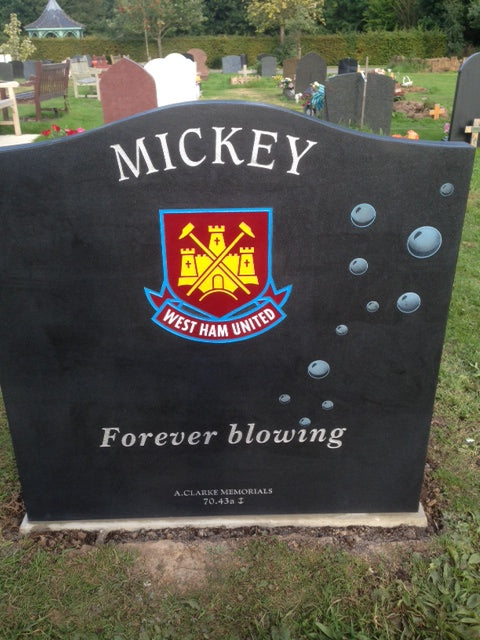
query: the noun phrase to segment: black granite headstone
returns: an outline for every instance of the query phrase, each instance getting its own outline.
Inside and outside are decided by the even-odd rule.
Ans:
[[[23,61],[15,60],[10,63],[12,67],[13,78],[16,79],[24,79],[24,65]]]
[[[338,66],[338,74],[351,73],[356,73],[358,70],[358,61],[353,58],[344,58],[339,61]]]
[[[325,84],[327,68],[326,64],[322,57],[315,53],[311,52],[301,58],[298,62],[296,70],[295,85],[295,93],[304,93],[311,83],[316,82],[321,84]]]
[[[436,382],[474,153],[469,145],[458,143],[419,143],[361,134],[284,110],[248,103],[202,102],[166,107],[69,138],[0,150],[0,294],[0,377],[29,521],[146,517],[353,512],[417,511]]]
[[[350,73],[335,76],[328,79],[325,85],[324,119],[330,122],[347,126],[359,123],[361,116],[364,81],[362,74],[358,73]]]
[[[381,133],[388,136],[390,132],[395,86],[395,80],[391,77],[386,75],[375,73],[369,73],[368,75],[365,105],[364,124],[371,130],[376,133]]]
[[[480,118],[480,53],[476,53],[469,57],[461,66],[458,73],[453,109],[450,126],[449,135],[449,141],[464,141],[466,142],[470,140],[470,134],[465,132],[465,127],[473,124],[474,120]]]
[[[346,73],[328,79],[325,88],[325,104],[324,117],[327,121],[346,126],[362,124],[373,132],[388,135],[390,131],[395,82],[391,77],[380,74],[368,73],[366,84],[364,77],[361,73]]]

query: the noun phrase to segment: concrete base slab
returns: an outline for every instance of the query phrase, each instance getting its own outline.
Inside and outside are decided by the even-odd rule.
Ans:
[[[427,519],[421,504],[418,511],[410,513],[372,513],[336,514],[299,514],[248,516],[159,518],[145,519],[81,520],[69,521],[30,521],[26,515],[20,527],[21,534],[27,534],[37,532],[73,530],[92,531],[129,531],[165,529],[189,527],[198,528],[226,528],[230,529],[255,526],[269,528],[292,527],[312,527],[310,528],[361,526],[389,528],[403,526],[427,528]]]
[[[17,145],[24,144],[32,143],[35,139],[39,137],[39,134],[24,134],[19,136],[8,134],[0,135],[0,147],[5,147]]]

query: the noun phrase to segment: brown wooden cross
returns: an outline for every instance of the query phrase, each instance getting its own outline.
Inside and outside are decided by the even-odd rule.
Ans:
[[[434,121],[435,120],[439,119],[440,115],[445,115],[445,108],[440,106],[437,102],[436,104],[435,102],[434,109],[429,110],[429,115],[433,116]]]
[[[479,132],[480,134],[480,118],[475,118],[472,125],[465,126],[465,133],[471,134],[470,144],[475,148],[477,147]]]

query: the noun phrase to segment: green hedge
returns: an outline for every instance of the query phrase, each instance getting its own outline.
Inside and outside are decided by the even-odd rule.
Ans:
[[[320,54],[328,65],[336,65],[339,59],[346,57],[354,57],[363,62],[368,55],[370,65],[386,64],[395,56],[426,58],[439,57],[445,55],[446,35],[439,31],[422,31],[417,29],[406,31],[354,33],[321,35],[304,35],[301,42],[303,55],[313,50]],[[259,53],[275,53],[279,45],[277,38],[266,36],[182,36],[173,38],[165,38],[163,45],[163,55],[173,52],[185,52],[192,48],[201,48],[207,53],[207,64],[212,68],[221,68],[221,57],[227,55],[246,54],[249,66],[253,66]],[[146,61],[145,46],[143,39],[129,40],[110,40],[106,38],[88,36],[82,39],[64,38],[33,39],[37,50],[32,57],[39,59],[50,59],[56,62],[76,54],[105,55],[127,55],[135,61]],[[156,44],[153,40],[150,44],[150,52],[153,57],[157,55]]]

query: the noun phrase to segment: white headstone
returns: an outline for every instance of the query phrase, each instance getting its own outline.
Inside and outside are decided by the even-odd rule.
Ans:
[[[191,101],[197,99],[198,95],[196,79],[196,66],[195,62],[178,53],[173,53],[163,58],[154,59],[145,64],[144,69],[155,79],[157,94],[157,102],[158,106]]]

